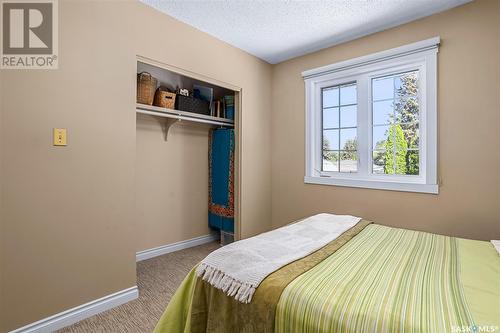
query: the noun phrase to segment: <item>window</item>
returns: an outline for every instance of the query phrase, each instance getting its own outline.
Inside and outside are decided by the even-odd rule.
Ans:
[[[437,126],[436,103],[437,59],[439,37],[304,72],[306,87],[306,169],[305,182],[319,184],[431,193],[437,193]]]
[[[419,126],[418,71],[406,72],[372,79],[372,129],[373,137],[372,141],[373,161],[372,173],[379,174],[419,175],[419,150],[418,145],[419,139],[418,124]]]
[[[326,88],[322,90],[323,134],[323,140],[322,144],[323,154],[323,171],[353,172],[357,172],[357,101],[356,84],[353,83]]]

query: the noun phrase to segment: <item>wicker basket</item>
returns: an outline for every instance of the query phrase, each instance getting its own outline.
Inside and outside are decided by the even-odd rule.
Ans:
[[[153,105],[170,109],[174,109],[175,108],[175,104],[176,94],[171,92],[168,92],[165,88],[161,87],[157,89],[155,94],[154,99]]]
[[[142,72],[137,74],[137,103],[152,105],[153,103],[157,82],[157,79],[150,74],[146,72]]]

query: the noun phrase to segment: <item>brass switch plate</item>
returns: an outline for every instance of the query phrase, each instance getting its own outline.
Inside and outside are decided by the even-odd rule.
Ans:
[[[53,145],[56,146],[66,146],[67,144],[67,130],[64,128],[54,128],[53,131]]]

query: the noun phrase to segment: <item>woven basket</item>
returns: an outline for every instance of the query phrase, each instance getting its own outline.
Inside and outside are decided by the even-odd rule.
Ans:
[[[210,115],[210,107],[209,102],[199,99],[191,97],[184,96],[178,94],[176,98],[176,109],[178,110],[190,112],[207,115]]]
[[[137,74],[137,103],[152,105],[153,103],[157,82],[157,79],[150,74],[146,72],[142,72]]]
[[[154,99],[153,105],[170,109],[174,109],[175,107],[175,103],[176,95],[177,94],[166,91],[165,88],[161,87],[157,89],[155,94]]]

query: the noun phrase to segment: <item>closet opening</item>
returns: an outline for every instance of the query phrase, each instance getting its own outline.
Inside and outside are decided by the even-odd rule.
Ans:
[[[139,235],[143,232],[144,236],[138,247],[139,252],[166,244],[176,244],[203,237],[197,233],[209,232],[219,238],[222,246],[240,238],[239,205],[241,102],[241,88],[218,80],[142,57],[137,57],[137,94],[136,99],[137,153],[136,184],[138,191],[136,220]],[[164,203],[165,209],[157,208]]]

